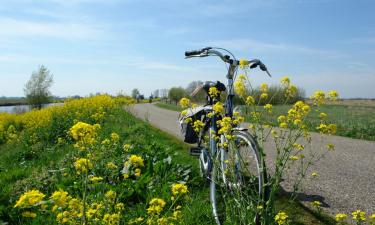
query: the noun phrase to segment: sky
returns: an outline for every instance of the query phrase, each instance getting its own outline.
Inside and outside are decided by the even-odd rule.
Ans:
[[[23,87],[33,72],[41,65],[45,66],[53,73],[54,83],[51,89],[52,94],[58,96],[87,95],[98,92],[114,94],[121,92],[130,93],[133,88],[138,88],[145,96],[149,96],[154,90],[179,86],[186,87],[189,82],[196,80],[218,80],[225,82],[226,68],[217,58],[184,59],[184,51],[211,46],[229,49],[237,58],[260,59],[266,64],[273,77],[269,78],[262,72],[255,70],[250,72],[249,77],[254,84],[266,83],[275,84],[285,75],[289,76],[292,82],[305,89],[308,97],[316,90],[337,90],[341,97],[348,98],[360,97],[375,99],[375,0],[250,0],[244,1],[206,0],[44,0],[0,0],[0,96],[24,96]]]

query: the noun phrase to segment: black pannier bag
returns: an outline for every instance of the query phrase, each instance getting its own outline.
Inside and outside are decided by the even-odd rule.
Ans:
[[[193,127],[194,121],[199,120],[201,120],[203,115],[206,113],[206,110],[209,110],[213,107],[209,106],[198,106],[200,107],[193,108],[189,108],[186,110],[187,114],[183,116],[180,113],[179,118],[180,131],[182,136],[185,143],[193,144],[198,143],[198,134],[194,131]],[[192,122],[191,123],[187,123],[185,122],[187,118],[192,118]]]

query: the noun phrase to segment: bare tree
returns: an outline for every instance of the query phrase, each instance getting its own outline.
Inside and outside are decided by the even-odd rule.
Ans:
[[[52,86],[53,82],[53,76],[50,72],[45,66],[41,65],[38,70],[33,72],[30,79],[26,84],[24,88],[24,92],[28,103],[32,108],[36,108],[41,109],[42,105],[50,102],[51,96],[50,87]]]

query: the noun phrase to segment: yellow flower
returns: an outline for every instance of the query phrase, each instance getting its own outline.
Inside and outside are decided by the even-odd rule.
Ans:
[[[297,126],[301,125],[302,123],[303,122],[299,119],[297,119],[293,121],[293,124]]]
[[[118,142],[120,138],[118,134],[114,132],[112,134],[111,132],[111,137],[112,141],[117,142]]]
[[[141,170],[142,169],[136,168],[134,171],[136,177],[142,176],[141,175]]]
[[[314,104],[319,105],[324,103],[326,97],[324,92],[320,90],[319,90],[315,92],[311,98],[314,102]]]
[[[234,89],[235,93],[239,95],[240,97],[245,98],[247,91],[245,84],[246,80],[246,77],[243,75],[239,75],[234,83]]]
[[[304,150],[304,146],[300,144],[296,143],[294,143],[293,146],[295,149],[300,150]]]
[[[290,80],[288,76],[285,76],[281,78],[281,83],[284,85],[289,86],[290,82]]]
[[[116,194],[117,195],[115,191],[110,190],[105,193],[105,198],[111,202],[114,202],[116,198]]]
[[[24,213],[23,211],[21,215],[24,217],[34,218],[38,215],[36,213],[29,211],[24,211]]]
[[[321,206],[321,202],[319,201],[314,201],[311,203],[313,207],[318,208]]]
[[[282,128],[287,128],[288,127],[287,123],[283,122],[278,125]]]
[[[103,220],[104,224],[109,225],[115,225],[119,224],[120,220],[121,217],[119,213],[112,214],[108,214],[108,213],[104,215]]]
[[[249,66],[249,61],[248,61],[245,59],[240,59],[239,64],[241,69],[244,69],[248,64]]]
[[[77,159],[74,163],[74,165],[78,173],[87,173],[88,171],[89,170],[93,168],[93,165],[89,159],[84,158],[81,158]]]
[[[268,85],[266,83],[262,83],[260,86],[260,91],[264,93],[268,91]]]
[[[336,214],[335,219],[337,222],[340,222],[345,220],[348,216],[346,214],[340,213],[338,214]]]
[[[100,127],[100,125],[98,124],[92,125],[85,123],[81,122],[77,122],[74,126],[73,125],[69,131],[70,134],[76,142],[74,146],[75,147],[83,151],[90,147],[94,144],[96,143],[97,131]]]
[[[188,112],[187,110],[183,110],[182,112],[181,110],[181,116],[186,116]]]
[[[332,90],[328,92],[328,96],[330,99],[335,101],[336,99],[337,101],[338,96],[339,96],[337,91],[333,90]]]
[[[263,210],[263,206],[262,205],[258,205],[257,208],[259,210]]]
[[[30,190],[32,191],[28,191],[21,195],[19,199],[16,203],[14,207],[14,208],[18,207],[22,208],[32,206],[34,206],[42,203],[43,199],[45,196],[43,193],[38,190]]]
[[[99,182],[103,180],[103,179],[104,178],[100,177],[93,176],[89,178],[90,181],[94,183]]]
[[[358,221],[365,221],[366,219],[366,213],[360,210],[357,210],[353,212],[352,213],[353,220]]]
[[[70,199],[68,192],[65,191],[61,189],[59,191],[55,191],[51,196],[50,198],[54,203],[56,205],[60,207],[66,205],[67,203]]]
[[[334,150],[335,147],[334,144],[330,144],[332,143],[328,144],[327,145],[327,149],[330,151]]]
[[[255,104],[255,100],[252,96],[248,96],[246,99],[246,104],[249,105],[254,105]]]
[[[318,173],[314,172],[310,175],[313,177],[317,177],[318,175]]]
[[[214,112],[218,113],[219,114],[224,114],[224,107],[222,103],[221,102],[217,102],[213,107]]]
[[[375,221],[375,214],[373,214],[369,216],[369,219],[373,221],[374,223]]]
[[[262,93],[260,96],[261,99],[267,99],[268,98],[268,94],[266,93]]]
[[[322,112],[319,114],[319,118],[322,120],[324,120],[327,116],[327,114]]]
[[[209,88],[209,92],[208,92],[210,97],[215,98],[217,98],[219,94],[219,92],[217,88],[215,87],[211,87]]]
[[[190,100],[187,98],[182,98],[179,103],[181,107],[185,108],[189,107],[190,104]]]
[[[165,208],[166,203],[163,199],[157,198],[153,198],[149,203],[150,206],[149,207],[147,210],[148,214],[160,214],[163,210],[164,206]]]
[[[264,107],[264,109],[268,110],[269,113],[271,113],[273,108],[274,107],[270,104],[266,104]]]
[[[195,120],[197,121],[194,121],[193,127],[194,131],[198,133],[203,128],[205,124],[200,120]]]
[[[131,146],[130,144],[124,144],[123,146],[123,150],[126,152],[128,152],[130,150]]]
[[[278,120],[279,123],[285,122],[286,120],[286,116],[282,115],[280,115],[277,120]]]
[[[186,185],[185,184],[181,184],[177,183],[179,184],[173,184],[172,187],[172,193],[174,196],[179,195],[183,195],[188,193],[188,189]]]
[[[291,156],[290,159],[294,161],[296,161],[300,158],[297,156]]]
[[[297,94],[298,90],[298,88],[294,85],[289,85],[287,89],[285,91],[285,96],[288,97],[293,97]]]
[[[115,209],[120,210],[124,210],[124,204],[122,203],[118,203],[115,205]]]
[[[108,169],[114,169],[112,170],[119,168],[112,162],[108,162],[106,166]]]
[[[275,216],[275,222],[279,225],[283,225],[287,223],[288,216],[285,212],[281,211]]]
[[[129,159],[130,163],[135,167],[137,168],[140,167],[144,167],[144,159],[143,161],[142,157],[135,155],[131,155]]]

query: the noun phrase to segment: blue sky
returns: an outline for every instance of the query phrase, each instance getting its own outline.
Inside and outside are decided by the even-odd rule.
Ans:
[[[250,0],[246,1],[192,0],[187,1],[169,0],[48,0],[41,1],[23,0],[1,0],[0,11],[0,96],[22,96],[24,85],[33,71],[43,64],[53,73],[55,82],[51,90],[54,95],[64,96],[77,94],[82,95],[99,92],[115,94],[122,90],[129,94],[133,88],[139,88],[147,97],[153,90],[175,86],[185,86],[192,80],[218,80],[225,81],[225,66],[215,58],[184,60],[183,51],[208,46],[217,46],[229,49],[238,57],[262,59],[274,76],[270,78],[257,71],[251,72],[250,77],[254,83],[277,83],[282,76],[287,75],[299,86],[303,87],[309,96],[316,89],[328,90],[335,89],[339,91],[342,97],[375,97],[375,1],[313,0]]]

